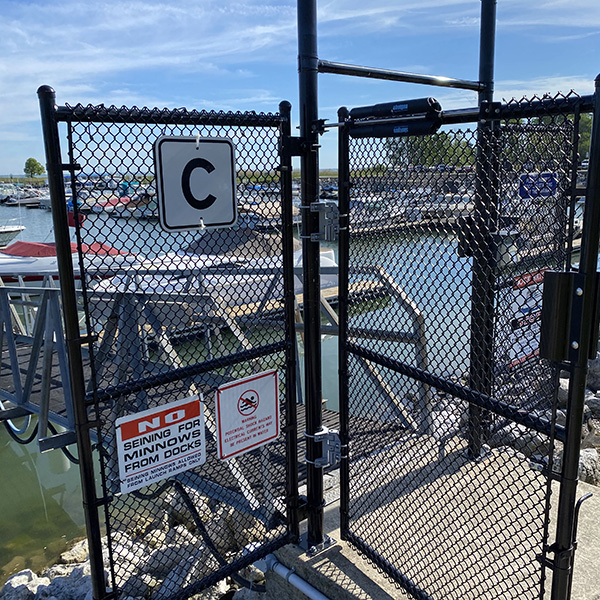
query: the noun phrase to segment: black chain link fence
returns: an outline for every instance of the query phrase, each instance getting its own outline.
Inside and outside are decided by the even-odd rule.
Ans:
[[[568,96],[508,102],[500,119],[479,128],[448,129],[427,137],[349,139],[349,285],[380,290],[376,306],[350,301],[347,334],[341,345],[347,357],[347,423],[341,428],[349,443],[347,514],[343,535],[416,599],[538,598],[543,595],[545,576],[542,558],[548,538],[550,490],[548,472],[563,446],[555,438],[557,369],[538,357],[543,271],[568,269],[576,261],[581,218],[576,189],[578,115],[556,109]]]
[[[99,421],[97,450],[100,460],[106,522],[109,586],[121,595],[159,599],[188,597],[251,564],[255,560],[289,541],[288,509],[292,492],[297,489],[296,470],[287,465],[290,448],[295,446],[295,415],[285,409],[295,402],[295,385],[290,364],[291,334],[286,317],[285,281],[298,288],[300,281],[291,279],[292,260],[299,260],[298,252],[285,263],[279,150],[284,118],[278,114],[196,112],[80,106],[59,108],[59,120],[66,122],[69,156],[74,166],[70,188],[79,253],[75,268],[79,283],[82,326],[91,340],[86,364],[90,421]],[[227,138],[235,144],[236,191],[240,221],[234,228],[168,232],[159,227],[153,152],[154,141],[163,136]],[[216,389],[233,381],[271,371],[276,372],[277,403],[270,420],[241,428],[245,437],[226,431],[216,404]],[[201,425],[185,438],[178,435],[176,451],[157,433],[126,444],[116,438],[124,417],[148,414],[144,431],[154,431],[157,407],[168,409],[172,402],[199,397],[202,401]],[[205,463],[142,487],[129,483],[129,492],[120,494],[129,469],[142,477],[158,456],[169,466],[177,454],[189,453],[204,444]],[[251,436],[266,428],[272,441],[255,449]],[[240,584],[260,589],[256,581],[236,575]],[[239,455],[234,439],[249,451]],[[253,407],[248,404],[239,413],[251,415]]]

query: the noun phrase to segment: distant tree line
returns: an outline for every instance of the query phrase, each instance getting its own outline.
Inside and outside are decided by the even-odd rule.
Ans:
[[[570,151],[574,128],[573,118],[543,116],[531,119],[515,120],[504,123],[501,129],[496,135],[498,157],[506,167],[518,170],[554,168],[571,160]],[[476,156],[476,134],[471,130],[456,130],[449,132],[443,131],[431,136],[420,136],[391,139],[386,140],[387,163],[398,167],[428,168],[444,165],[457,168],[475,164]],[[587,113],[580,116],[579,129],[579,154],[580,160],[588,156],[591,139],[592,115]]]

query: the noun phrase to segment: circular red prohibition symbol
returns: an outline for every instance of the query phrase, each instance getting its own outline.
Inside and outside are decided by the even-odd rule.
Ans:
[[[253,414],[257,410],[259,403],[259,396],[257,392],[253,390],[246,390],[240,397],[238,401],[238,410],[241,415],[246,416]]]

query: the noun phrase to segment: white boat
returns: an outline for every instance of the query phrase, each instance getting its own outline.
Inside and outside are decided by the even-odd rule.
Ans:
[[[377,196],[350,197],[349,205],[351,222],[359,227],[384,226],[389,225],[404,220],[406,211],[404,206],[394,199],[390,199]]]
[[[13,239],[26,229],[26,227],[22,225],[12,225],[8,224],[6,225],[0,225],[0,248],[6,247]]]
[[[58,279],[59,270],[55,243],[46,243],[18,241],[0,251],[0,278],[5,284],[18,283],[27,283],[31,285],[38,285],[46,279]],[[113,274],[116,269],[139,260],[137,256],[116,249],[108,245],[97,242],[90,245],[83,245],[82,249],[84,269],[100,276]],[[71,243],[71,247],[75,279],[79,279],[80,273],[77,247],[76,243]]]
[[[140,261],[120,270],[114,277],[96,281],[92,289],[106,300],[112,296],[126,292],[152,295],[185,294],[191,296],[209,295],[220,304],[228,307],[245,305],[281,299],[283,295],[282,262],[279,236],[260,234],[245,227],[228,233],[208,231],[208,240],[204,235],[185,251],[167,253],[150,260]],[[321,289],[337,288],[338,283],[337,266],[333,249],[322,249],[320,263],[323,270],[321,277]],[[302,265],[302,254],[300,249],[296,249],[293,260],[296,271],[294,277],[294,294],[302,294],[302,282],[299,270]],[[221,243],[211,243],[210,234]],[[221,250],[219,254],[210,253],[211,249]]]

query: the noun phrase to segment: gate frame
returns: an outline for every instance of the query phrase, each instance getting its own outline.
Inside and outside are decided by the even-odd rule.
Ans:
[[[95,479],[91,431],[101,425],[97,420],[90,420],[87,410],[91,400],[90,394],[86,393],[82,347],[92,343],[93,339],[80,333],[77,300],[69,230],[63,172],[68,170],[73,175],[80,165],[63,163],[58,126],[60,122],[88,122],[164,124],[165,112],[157,109],[139,111],[134,115],[129,114],[127,109],[104,109],[103,114],[92,116],[83,107],[79,113],[69,107],[56,107],[56,95],[52,86],[44,85],[37,90],[39,99],[58,265],[61,281],[60,292],[62,304],[74,425],[78,454],[83,508],[89,553],[92,594],[93,600],[105,600],[116,595],[116,591],[107,592],[101,537],[100,509],[108,505],[110,497],[99,497]],[[265,123],[265,119],[259,120],[256,113],[227,113],[217,123],[212,112],[202,119],[196,111],[179,116],[174,124],[212,124],[279,128],[279,163],[282,210],[282,262],[285,341],[268,346],[272,350],[285,351],[286,409],[285,446],[286,460],[285,504],[286,508],[287,543],[297,542],[299,535],[299,497],[298,488],[296,386],[296,355],[294,302],[292,184],[291,119],[291,104],[283,100],[279,105],[279,114]],[[246,555],[250,563],[276,549],[273,541],[263,548],[255,548]],[[182,369],[186,377],[190,373],[190,368]],[[98,395],[95,389],[91,397],[97,399]],[[252,354],[245,350],[239,356]],[[141,384],[148,385],[150,381],[146,380]]]
[[[553,363],[570,372],[567,406],[567,421],[565,426],[545,422],[531,415],[520,414],[521,420],[529,420],[532,427],[564,443],[563,458],[560,476],[547,475],[549,485],[552,478],[560,483],[555,541],[543,549],[543,556],[553,552],[553,560],[543,559],[542,568],[549,567],[553,571],[551,600],[569,600],[571,593],[578,515],[584,497],[576,501],[578,472],[588,359],[596,358],[600,307],[597,270],[600,238],[600,80],[600,74],[595,81],[595,95],[561,99],[532,101],[525,109],[515,110],[514,106],[482,102],[480,108],[442,112],[439,119],[443,125],[477,122],[479,135],[482,122],[491,132],[502,119],[532,115],[563,114],[568,110],[570,114],[594,113],[585,204],[582,243],[577,281],[582,283],[579,289],[571,291],[573,303],[571,333],[575,338],[564,341],[569,347],[569,356],[560,362]],[[339,201],[340,223],[339,256],[340,289],[339,304],[340,315],[339,338],[340,440],[343,449],[340,470],[340,487],[341,537],[354,545],[372,561],[418,598],[430,598],[427,594],[350,531],[349,464],[348,449],[350,438],[348,371],[349,353],[353,351],[364,358],[369,358],[369,352],[348,343],[349,207],[350,194],[349,141],[352,122],[348,109],[344,107],[338,111],[339,127]],[[469,390],[436,376],[405,365],[401,369],[394,359],[387,359],[385,366],[407,376],[420,375],[424,381],[445,392],[469,402],[469,427],[476,440],[469,448],[471,456],[478,456],[481,449],[484,413],[493,400],[490,386],[472,386],[473,381],[486,383],[489,379],[481,376],[491,366],[478,359],[475,371],[472,366]],[[504,415],[510,418],[521,413],[516,408],[505,405],[500,407]],[[484,162],[482,170],[484,177],[488,170],[487,158],[484,153],[483,159],[478,158],[478,180],[480,162]],[[489,219],[479,234],[480,240],[490,235]],[[478,194],[493,199],[492,192],[482,189],[488,181],[484,179]],[[494,288],[492,280],[490,289],[484,284],[479,291],[484,299]],[[493,274],[493,265],[480,265],[486,277]],[[489,249],[483,245],[478,254],[484,259]],[[492,329],[494,313],[488,309]],[[479,335],[484,335],[487,328],[484,322]],[[482,211],[488,210],[481,199]],[[576,128],[573,136],[579,136]]]

